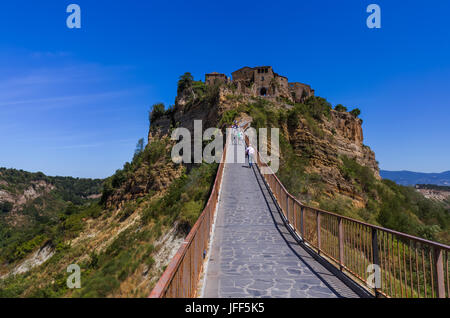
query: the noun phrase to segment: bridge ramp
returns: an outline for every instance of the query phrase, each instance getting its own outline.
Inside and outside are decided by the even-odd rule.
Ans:
[[[225,167],[221,193],[210,253],[205,272],[205,277],[201,296],[213,298],[242,297],[277,297],[314,298],[359,297],[357,293],[334,274],[331,268],[320,262],[308,251],[297,243],[284,224],[273,200],[264,184],[256,167],[249,168],[247,163],[227,163]],[[235,153],[244,151],[244,145],[229,145],[228,154],[233,156],[232,146]]]

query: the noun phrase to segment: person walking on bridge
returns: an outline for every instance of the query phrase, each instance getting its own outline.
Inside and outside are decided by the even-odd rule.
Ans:
[[[231,126],[232,130],[232,144],[235,145],[237,144],[237,139],[238,135],[237,137],[238,132],[236,124]]]
[[[255,153],[255,149],[253,148],[251,144],[250,143],[246,150],[246,153],[248,157],[249,167],[252,168],[253,157]]]
[[[241,130],[238,130],[237,137],[238,141],[238,145],[241,145],[241,141],[243,140],[243,135]]]

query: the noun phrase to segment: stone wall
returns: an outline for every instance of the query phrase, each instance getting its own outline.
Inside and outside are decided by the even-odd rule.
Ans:
[[[309,85],[297,82],[291,82],[293,83],[289,83],[289,90],[291,94],[291,95],[295,102],[301,102],[305,99],[309,97],[314,96],[314,92]]]
[[[205,74],[205,84],[207,85],[224,84],[228,83],[229,79],[228,78],[225,74],[218,73],[216,72],[212,72],[214,73]]]
[[[282,97],[295,102],[302,102],[306,98],[314,95],[314,90],[308,85],[296,82],[292,83],[288,83],[288,78],[280,75],[274,72],[272,66],[259,66],[254,68],[244,67],[232,73],[232,83],[234,83],[240,93],[246,95],[251,95],[271,97]]]

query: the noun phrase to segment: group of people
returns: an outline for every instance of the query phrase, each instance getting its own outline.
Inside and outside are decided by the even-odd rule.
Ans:
[[[244,140],[243,133],[239,127],[236,121],[235,120],[232,126],[231,125],[232,131],[232,141],[233,145],[241,145]],[[255,150],[250,143],[246,148],[245,153],[245,154],[248,159],[249,167],[252,168],[253,160],[254,160]]]
[[[241,144],[243,140],[243,134],[241,130],[239,128],[237,124],[233,124],[231,128],[232,128],[232,142],[234,145],[239,144],[237,145],[241,145]]]

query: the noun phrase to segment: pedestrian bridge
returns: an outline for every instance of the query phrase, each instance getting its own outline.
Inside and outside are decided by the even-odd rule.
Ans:
[[[257,153],[256,164],[251,168],[241,160],[245,149],[244,144],[234,144],[228,138],[210,198],[202,214],[154,288],[150,297],[206,297],[210,298],[245,297],[322,298],[355,297],[449,297],[448,257],[450,246],[444,245],[365,223],[304,205],[288,193],[275,174],[261,174],[261,167],[265,165]]]

